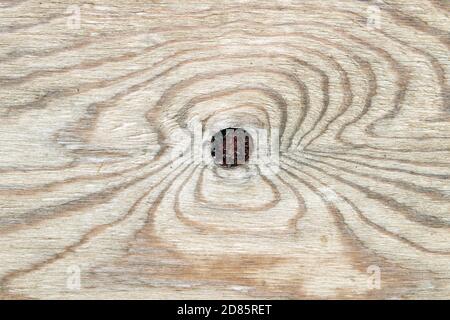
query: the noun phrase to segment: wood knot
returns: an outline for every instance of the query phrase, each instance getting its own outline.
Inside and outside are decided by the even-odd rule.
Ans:
[[[214,159],[215,164],[228,168],[236,167],[248,163],[253,145],[253,140],[250,134],[242,128],[227,128],[215,133],[211,139],[211,155]]]

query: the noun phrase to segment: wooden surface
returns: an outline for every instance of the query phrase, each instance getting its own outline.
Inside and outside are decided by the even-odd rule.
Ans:
[[[449,2],[445,0],[367,1],[162,1],[58,1],[0,0],[0,298],[59,298],[378,298],[399,299],[450,298],[450,121]],[[257,164],[230,170],[176,159],[172,156],[180,129],[188,127],[197,118],[205,130],[250,126],[280,132],[280,171],[270,175]]]

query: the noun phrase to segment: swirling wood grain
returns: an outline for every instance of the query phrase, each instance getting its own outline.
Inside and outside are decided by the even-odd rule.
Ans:
[[[0,1],[0,298],[450,298],[450,38],[449,1],[339,1],[124,1],[20,1]],[[256,163],[230,169],[173,158],[178,132],[197,120],[206,132],[216,132],[227,127],[251,127],[280,132],[280,170],[270,174]],[[80,287],[75,289],[67,285],[73,265],[80,269]],[[79,28],[69,24],[79,9]],[[378,273],[379,286],[371,286],[375,269]]]

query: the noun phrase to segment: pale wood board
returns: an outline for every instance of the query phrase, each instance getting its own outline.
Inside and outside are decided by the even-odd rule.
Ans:
[[[450,122],[449,1],[398,0],[394,1],[188,1],[60,1],[0,0],[0,297],[6,299],[155,299],[178,298],[363,299],[450,299]],[[257,164],[228,169],[176,160],[172,157],[178,131],[192,123],[199,118],[205,131],[228,126],[281,130],[280,171],[270,175]],[[80,288],[74,281],[80,271]]]

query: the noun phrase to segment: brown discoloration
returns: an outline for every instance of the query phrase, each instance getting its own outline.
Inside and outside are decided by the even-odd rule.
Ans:
[[[314,298],[375,299],[448,298],[450,294],[450,249],[447,182],[450,176],[449,65],[448,52],[450,27],[447,2],[438,0],[385,1],[378,4],[368,1],[245,1],[125,1],[103,0],[101,9],[75,1],[48,2],[45,10],[35,2],[18,0],[10,2],[0,1],[0,100],[0,261],[0,299],[73,298],[119,297],[124,298],[269,298],[310,299]],[[280,170],[271,174],[263,164],[248,164],[232,169],[190,161],[174,152],[178,143],[173,134],[189,128],[195,118],[203,124],[202,131],[214,133],[225,128],[254,128],[280,132]],[[68,266],[81,266],[82,289],[73,293],[66,286]],[[66,25],[68,5],[81,6],[81,30],[69,30]],[[368,5],[379,5],[382,21],[380,29],[367,29]],[[372,269],[381,271],[381,289],[368,286]]]

